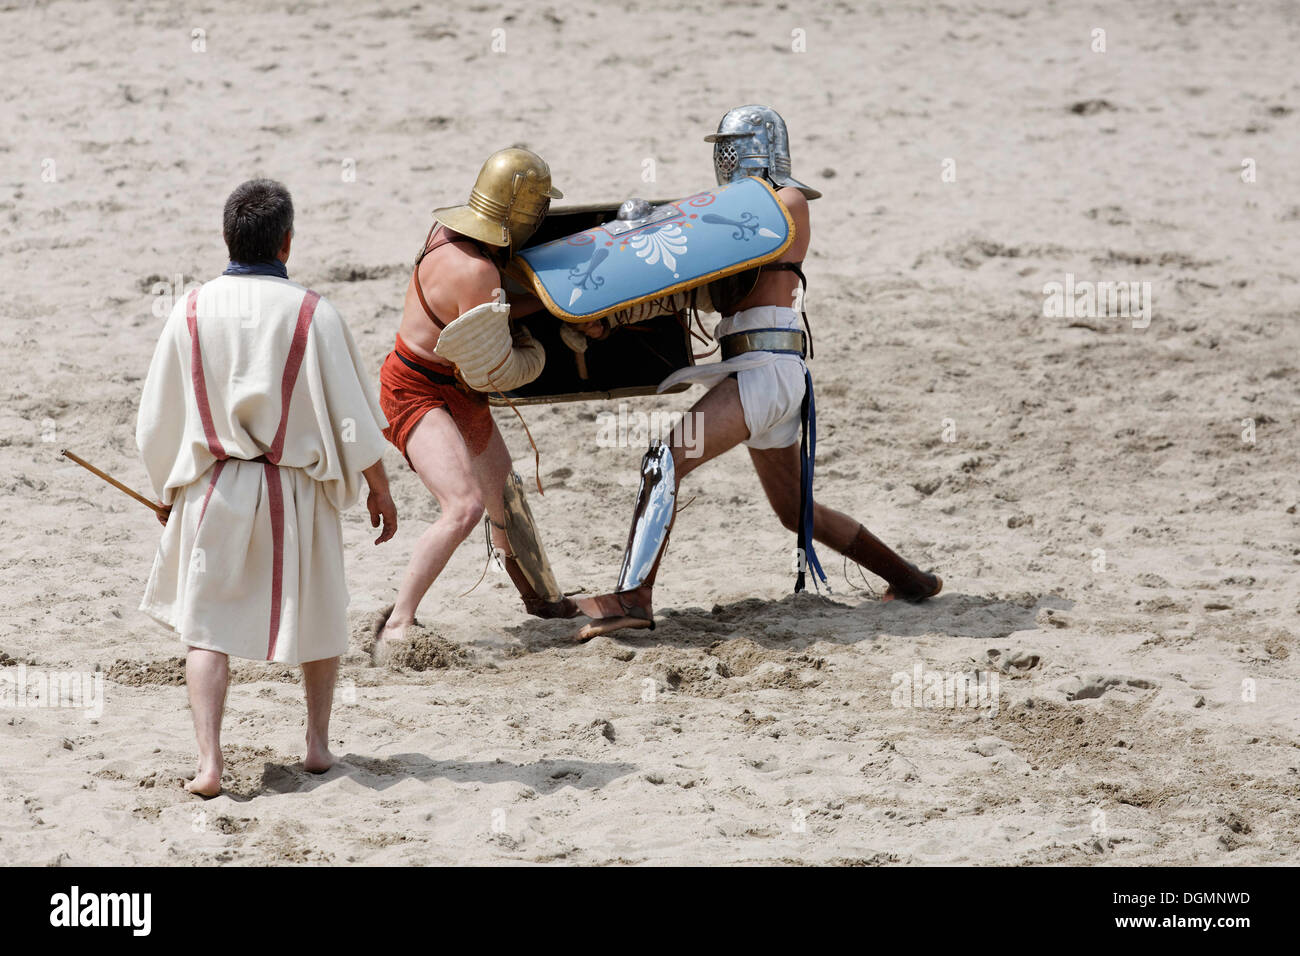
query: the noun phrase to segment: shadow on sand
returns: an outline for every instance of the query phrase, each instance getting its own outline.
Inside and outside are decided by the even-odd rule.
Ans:
[[[705,609],[698,607],[656,609],[656,629],[616,632],[607,638],[634,648],[658,646],[707,647],[720,640],[746,638],[767,648],[790,650],[822,640],[842,644],[935,635],[996,640],[1014,633],[1039,627],[1038,616],[1044,609],[1069,610],[1075,602],[1052,594],[1024,594],[1002,597],[947,593],[916,606],[900,601],[861,600],[861,594],[827,596],[806,591],[776,600],[749,598]],[[506,630],[520,641],[525,651],[536,652],[562,646],[577,630],[577,623],[529,621]]]
[[[347,754],[328,772],[317,775],[305,771],[301,764],[265,763],[259,787],[243,792],[227,789],[225,795],[238,802],[246,802],[261,796],[307,792],[347,776],[371,790],[381,791],[409,779],[425,782],[440,778],[459,783],[487,783],[514,782],[526,785],[541,794],[549,794],[566,787],[582,790],[595,790],[638,769],[635,765],[624,763],[597,763],[576,759],[550,758],[522,764],[505,761],[469,761],[435,760],[423,754],[406,753],[384,758]]]

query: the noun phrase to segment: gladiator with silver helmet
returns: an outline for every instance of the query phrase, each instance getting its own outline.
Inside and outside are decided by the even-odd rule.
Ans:
[[[814,585],[827,582],[813,547],[814,538],[887,581],[883,598],[921,602],[941,592],[943,580],[903,559],[853,518],[815,502],[812,491],[816,443],[814,387],[806,362],[811,356],[811,333],[806,318],[790,306],[806,283],[801,266],[810,246],[808,202],[822,193],[792,176],[789,133],[782,117],[769,106],[747,105],[729,110],[706,141],[712,143],[714,170],[719,187],[754,177],[768,182],[789,214],[795,237],[778,258],[741,273],[608,315],[582,329],[598,339],[628,324],[691,307],[719,312],[721,319],[714,331],[722,361],[683,368],[669,375],[659,386],[660,392],[686,384],[706,385],[709,390],[686,414],[696,434],[709,436],[703,453],[687,454],[679,424],[665,444],[655,441],[642,459],[640,481],[625,553],[614,591],[577,600],[578,607],[593,620],[578,635],[581,640],[624,628],[653,628],[652,590],[677,513],[677,492],[682,481],[695,467],[741,443],[750,447],[752,461],[775,512],[786,527],[797,532],[795,590],[801,590],[810,571]],[[645,220],[655,212],[635,201],[622,211],[624,219]]]

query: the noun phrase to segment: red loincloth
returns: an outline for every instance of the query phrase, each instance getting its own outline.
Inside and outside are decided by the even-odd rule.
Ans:
[[[410,434],[425,414],[434,409],[445,408],[460,431],[472,456],[480,455],[487,447],[494,425],[486,395],[467,390],[447,373],[428,367],[428,363],[411,352],[398,335],[394,351],[388,355],[380,370],[380,404],[389,424],[383,435],[411,462],[405,451]],[[448,378],[447,384],[436,382],[403,362],[402,357],[440,379]]]

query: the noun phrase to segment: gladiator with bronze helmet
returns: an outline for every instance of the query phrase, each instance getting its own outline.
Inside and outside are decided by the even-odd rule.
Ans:
[[[536,379],[545,365],[545,351],[516,321],[541,307],[536,297],[521,293],[507,298],[501,267],[534,233],[561,192],[552,186],[549,166],[526,148],[507,148],[492,154],[483,165],[466,203],[434,210],[434,223],[418,255],[408,286],[395,346],[381,368],[381,404],[388,421],[387,435],[438,502],[441,515],[419,537],[394,602],[376,626],[375,655],[383,660],[414,622],[419,604],[455,550],[478,525],[486,511],[491,542],[530,614],[545,618],[572,617],[579,611],[557,586],[510,455],[491,414],[488,395],[506,393]]]

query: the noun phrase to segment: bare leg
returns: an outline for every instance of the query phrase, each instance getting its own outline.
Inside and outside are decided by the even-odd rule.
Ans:
[[[900,597],[910,600],[923,600],[938,594],[942,587],[942,580],[936,575],[924,573],[903,559],[872,535],[861,523],[847,515],[814,502],[814,539],[849,557],[890,582],[884,600]],[[783,449],[749,449],[756,472],[773,509],[787,530],[797,531],[801,500],[799,445],[793,444]]]
[[[669,439],[677,481],[679,488],[683,478],[697,467],[735,447],[749,437],[736,379],[728,378],[714,386],[693,405],[687,414],[693,416],[695,445],[690,450],[683,446],[684,437],[680,423],[673,431]]]
[[[512,468],[512,458],[498,429],[494,428],[487,445],[481,453],[471,459],[470,466],[472,477],[477,487],[485,509],[494,526],[492,537],[494,546],[506,549],[507,545],[504,533],[497,530],[497,526],[503,525],[505,517],[503,499],[505,481]]]
[[[198,772],[185,786],[187,791],[203,796],[216,796],[220,791],[224,763],[220,742],[220,733],[229,678],[229,663],[227,654],[200,648],[189,647],[186,659],[186,681],[199,752]]]
[[[418,605],[455,550],[476,527],[483,513],[483,498],[474,475],[470,453],[460,432],[444,408],[428,412],[410,434],[406,451],[417,473],[439,503],[442,514],[418,539],[392,611],[376,643],[375,656],[381,660],[392,642],[402,639],[406,626],[413,622]],[[501,441],[495,428],[493,439]]]
[[[307,712],[306,754],[304,758],[304,768],[311,773],[323,773],[335,765],[336,759],[329,749],[329,724],[340,657],[335,657],[303,663],[301,667],[303,673]]]

